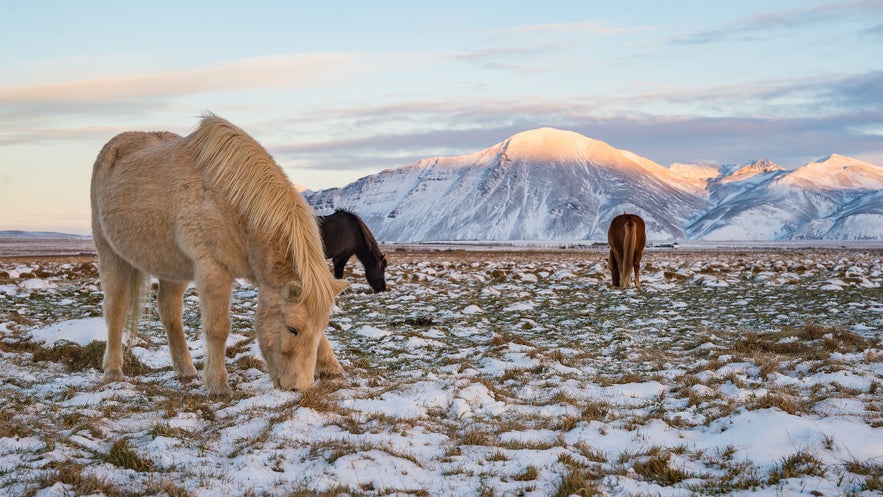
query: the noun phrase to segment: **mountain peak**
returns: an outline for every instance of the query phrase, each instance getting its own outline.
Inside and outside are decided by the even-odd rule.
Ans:
[[[803,187],[815,187],[827,189],[853,188],[868,189],[883,189],[883,168],[860,160],[837,154],[832,154],[815,162],[811,162],[791,172],[781,180],[786,184]]]
[[[709,161],[697,161],[689,163],[673,163],[669,165],[668,169],[678,176],[692,180],[699,180],[703,181],[715,178],[720,174],[720,165]]]
[[[576,140],[585,139],[586,137],[574,131],[572,131],[544,126],[545,127],[531,129],[517,133],[509,137],[509,141],[531,141],[554,140]]]
[[[839,167],[844,166],[872,166],[871,164],[846,156],[835,153],[833,153],[810,164],[821,164],[827,166]]]
[[[738,164],[729,165],[724,168],[724,176],[741,176],[754,175],[759,173],[779,171],[785,170],[780,166],[764,157],[760,157],[752,161],[743,162]]]
[[[590,151],[593,156],[600,152],[608,156],[615,153],[616,149],[604,142],[589,138],[576,132],[547,127],[541,127],[512,135],[503,144],[507,157],[511,160],[521,160],[533,162],[540,162],[569,160],[586,157]]]

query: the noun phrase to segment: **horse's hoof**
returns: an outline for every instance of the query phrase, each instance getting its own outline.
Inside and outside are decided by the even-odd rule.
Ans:
[[[344,370],[341,365],[337,364],[336,367],[331,367],[317,370],[316,375],[321,379],[340,378],[344,376]]]
[[[344,374],[340,373],[341,374],[327,374],[319,376],[318,387],[324,390],[333,391],[346,387],[349,383],[349,382]]]
[[[125,380],[124,374],[120,371],[107,371],[104,375],[102,380],[105,384],[109,383],[120,382]]]
[[[195,373],[191,375],[179,375],[178,378],[180,383],[185,386],[193,384],[198,382],[198,375]]]
[[[330,368],[316,371],[316,376],[320,379],[338,379],[344,377],[344,370],[341,366],[337,368]]]
[[[232,389],[229,385],[225,384],[223,385],[208,389],[208,396],[214,399],[227,399],[231,398],[233,393]]]
[[[333,376],[326,375],[319,377],[319,381],[311,388],[318,390],[317,391],[326,393],[335,391],[347,387],[350,383],[346,377],[342,374],[332,375]]]

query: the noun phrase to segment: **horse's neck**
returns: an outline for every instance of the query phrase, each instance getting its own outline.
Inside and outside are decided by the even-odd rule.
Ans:
[[[367,264],[376,265],[375,247],[372,247],[368,236],[364,231],[363,224],[357,219],[350,219],[354,227],[353,231],[355,234],[356,248],[355,253],[358,259],[367,267]]]
[[[355,254],[361,263],[366,267],[372,267],[376,265],[376,258],[365,242],[360,240],[357,245],[357,248]]]
[[[249,243],[249,258],[252,274],[251,279],[260,286],[267,286],[278,287],[293,279],[298,279],[294,267],[293,260],[286,250],[287,245],[278,243],[271,243],[265,240],[254,240]]]

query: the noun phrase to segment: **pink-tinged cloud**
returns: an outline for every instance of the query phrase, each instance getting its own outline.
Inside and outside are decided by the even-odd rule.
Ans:
[[[343,54],[313,54],[309,55],[281,55],[239,60],[224,64],[184,71],[172,71],[148,74],[15,87],[0,89],[0,104],[19,104],[27,102],[65,102],[69,103],[104,102],[139,97],[159,97],[291,85],[313,85],[327,83],[329,78],[342,75],[351,57]]]

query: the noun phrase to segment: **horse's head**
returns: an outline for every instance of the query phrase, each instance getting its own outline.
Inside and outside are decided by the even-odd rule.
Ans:
[[[269,373],[275,387],[284,390],[304,390],[314,383],[319,343],[327,327],[333,302],[328,303],[327,312],[312,314],[304,298],[304,289],[298,281],[289,281],[280,287],[260,288],[255,324],[259,345]],[[336,294],[344,290],[349,284],[340,280],[333,280],[333,287]]]
[[[385,255],[381,254],[376,259],[375,264],[366,264],[365,266],[366,278],[373,290],[378,293],[386,290],[385,273],[387,266],[387,261]]]

